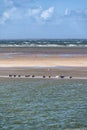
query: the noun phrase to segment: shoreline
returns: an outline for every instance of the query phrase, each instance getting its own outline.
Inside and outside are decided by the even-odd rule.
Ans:
[[[28,77],[23,76],[23,75],[19,77],[18,78],[18,74],[16,77],[2,76],[0,76],[0,78],[13,79],[47,79],[52,80],[50,79],[63,80],[71,80],[76,79],[87,80],[87,77],[71,77],[73,78],[67,77],[62,78],[60,77],[52,77],[48,78],[50,77],[45,77],[45,78],[42,76]]]
[[[50,79],[63,80],[71,80],[76,79],[87,80],[87,77],[71,77],[70,79],[70,76],[62,78],[60,77],[55,76],[57,77],[48,77],[46,76],[47,77],[39,76],[31,77],[33,76],[29,77],[27,77],[23,75],[22,74],[19,78],[19,74],[18,76],[17,74],[15,78],[14,75],[12,77],[6,76],[1,76],[0,74],[0,78],[13,79],[47,79],[52,80]]]
[[[0,67],[0,77],[5,78],[43,78],[44,75],[48,80],[48,78],[51,79],[51,78],[54,79],[61,79],[60,75],[61,76],[64,76],[64,79],[70,79],[70,75],[71,77],[71,79],[87,79],[87,67],[68,67],[64,66],[66,67]]]

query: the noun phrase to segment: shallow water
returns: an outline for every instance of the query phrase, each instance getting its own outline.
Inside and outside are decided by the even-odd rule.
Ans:
[[[16,79],[9,79],[3,80],[5,79],[0,79],[0,130],[73,130],[77,129],[80,130],[87,130],[87,81],[85,80],[54,80],[48,79],[50,80],[44,79]]]

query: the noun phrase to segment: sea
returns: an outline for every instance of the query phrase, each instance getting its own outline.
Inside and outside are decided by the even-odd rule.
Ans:
[[[0,130],[87,130],[87,80],[56,80],[50,79],[52,80],[44,79],[9,79],[3,80],[5,79],[0,79]]]
[[[0,40],[0,47],[87,47],[87,39],[25,39],[19,40],[21,39],[13,40],[2,40],[4,39]]]
[[[29,79],[23,78],[25,79],[17,78],[0,78],[0,130],[87,130],[87,80],[85,79],[58,79],[60,80],[54,79]],[[33,39],[29,40],[0,40],[0,51],[1,53],[3,48],[15,48],[23,48],[27,47],[27,49],[33,47],[39,48],[41,47],[44,51],[44,47],[47,48],[57,48],[55,49],[62,48],[75,48],[73,49],[74,51],[76,47],[76,53],[79,47],[80,48],[86,48],[83,52],[87,53],[86,49],[87,45],[87,40],[85,39],[54,39]],[[13,49],[11,53],[14,52]]]

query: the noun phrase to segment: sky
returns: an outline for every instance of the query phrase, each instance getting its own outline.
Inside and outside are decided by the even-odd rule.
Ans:
[[[71,38],[78,38],[82,39],[83,38],[87,38],[87,0],[0,0],[0,39],[20,39],[43,38],[54,38],[58,39]]]

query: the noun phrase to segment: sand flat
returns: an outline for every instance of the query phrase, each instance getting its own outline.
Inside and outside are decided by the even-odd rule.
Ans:
[[[68,57],[54,56],[50,56],[44,57],[36,55],[22,55],[22,56],[20,55],[16,55],[16,56],[4,58],[2,59],[0,59],[0,67],[48,67],[63,66],[67,66],[71,67],[69,66],[73,67],[71,66],[78,67],[87,67],[87,56],[76,56]]]
[[[41,48],[0,48],[0,75],[18,74],[24,75],[28,74],[43,75],[51,75],[55,76],[61,74],[74,76],[78,76],[87,77],[87,49],[85,48],[43,48],[45,49]]]

